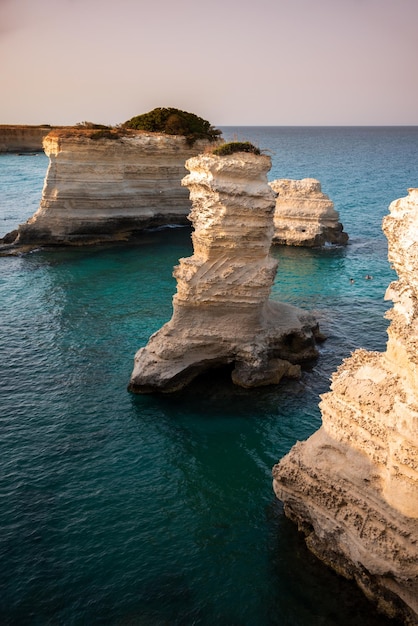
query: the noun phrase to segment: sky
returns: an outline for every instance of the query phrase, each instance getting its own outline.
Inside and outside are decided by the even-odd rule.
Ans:
[[[174,107],[195,113],[215,126],[242,125],[418,125],[418,0],[0,0],[0,124],[35,124],[70,125],[85,121],[114,125],[157,107]]]

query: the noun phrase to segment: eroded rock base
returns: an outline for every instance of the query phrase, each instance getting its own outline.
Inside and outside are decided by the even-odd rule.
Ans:
[[[174,314],[172,319],[150,338],[148,345],[137,352],[129,389],[135,393],[172,392],[182,389],[203,372],[232,364],[231,381],[238,386],[249,388],[279,383],[283,377],[301,378],[301,364],[309,362],[318,357],[317,342],[322,340],[316,319],[311,315],[289,305],[269,301],[266,314],[258,318],[256,330],[253,311],[238,311],[224,307],[197,312],[196,307],[182,307],[180,315]]]
[[[285,514],[293,521],[304,534],[308,548],[322,561],[341,575],[355,581],[369,599],[376,604],[377,610],[390,617],[399,619],[410,626],[418,625],[418,598],[417,523],[407,516],[402,515],[385,501],[379,488],[379,480],[374,467],[365,456],[348,445],[335,446],[335,442],[322,428],[306,442],[298,442],[286,457],[273,468],[273,485],[276,496],[283,501]]]

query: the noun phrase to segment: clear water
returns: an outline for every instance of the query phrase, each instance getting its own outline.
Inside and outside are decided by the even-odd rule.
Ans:
[[[138,244],[38,251],[19,257],[0,257],[0,361],[0,625],[86,624],[291,626],[388,625],[351,582],[339,578],[310,555],[293,525],[285,517],[271,490],[271,468],[297,440],[304,439],[320,426],[318,396],[328,389],[330,373],[357,347],[383,351],[386,343],[385,288],[395,277],[387,262],[386,242],[380,230],[389,202],[406,194],[407,187],[418,186],[418,129],[256,128],[223,129],[227,138],[249,139],[271,153],[273,164],[269,178],[314,176],[333,200],[351,240],[348,248],[316,250],[276,248],[273,253],[281,262],[271,296],[316,311],[327,338],[317,364],[298,381],[264,389],[240,390],[216,376],[201,379],[176,396],[134,396],[126,391],[135,352],[171,315],[171,299],[176,286],[171,272],[180,257],[192,254],[188,229],[171,229],[146,234]],[[46,156],[1,155],[0,160],[0,223],[4,234],[32,215],[38,204],[47,164]],[[372,281],[363,280],[367,272],[374,276]]]

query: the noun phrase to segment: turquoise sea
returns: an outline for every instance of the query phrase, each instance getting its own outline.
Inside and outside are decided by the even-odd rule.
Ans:
[[[369,128],[239,127],[223,129],[226,139],[251,140],[273,157],[269,179],[315,177],[333,201],[351,241],[346,248],[305,249],[277,247],[272,250],[280,264],[271,297],[315,311],[328,338],[313,369],[304,372],[302,380],[250,391],[236,388],[219,376],[203,377],[182,393],[171,396],[135,396],[126,391],[136,350],[171,316],[171,299],[176,287],[171,270],[180,257],[191,255],[190,232],[186,227],[148,232],[136,244],[74,249],[40,250],[21,256],[0,258],[0,622],[1,626],[30,625],[241,626],[385,626],[392,623],[380,616],[354,585],[329,571],[308,552],[297,530],[286,518],[271,489],[271,467],[299,440],[304,439],[320,426],[319,395],[328,389],[330,375],[353,349],[384,350],[386,342],[385,289],[395,275],[388,264],[386,242],[380,227],[391,201],[406,195],[408,187],[418,186],[418,127]],[[48,161],[45,155],[26,156],[0,154],[0,237],[28,218],[37,209]]]

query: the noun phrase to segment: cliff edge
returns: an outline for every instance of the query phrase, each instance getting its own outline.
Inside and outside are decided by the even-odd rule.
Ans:
[[[392,203],[383,223],[389,246],[389,259],[400,278],[389,286],[386,297],[395,303],[388,316],[391,320],[386,351],[381,353],[358,350],[344,362],[332,378],[331,391],[323,395],[321,403],[322,428],[305,442],[299,442],[273,469],[273,485],[277,497],[284,502],[285,512],[305,534],[308,547],[323,561],[348,578],[353,578],[368,597],[376,603],[379,610],[392,617],[399,617],[408,625],[418,625],[418,225],[418,189],[410,189],[408,196]]]
[[[240,152],[227,156],[205,154],[189,159],[185,165],[190,172],[182,181],[189,189],[193,207],[189,217],[193,224],[193,256],[181,259],[174,271],[178,290],[173,299],[173,314],[171,320],[152,336],[146,346],[137,352],[129,389],[136,393],[169,392],[181,389],[203,371],[215,367],[231,365],[233,383],[246,387],[278,383],[284,375],[295,377],[300,375],[299,363],[317,356],[315,337],[318,333],[317,324],[312,315],[289,305],[268,300],[278,263],[269,255],[273,230],[274,195],[267,183],[267,173],[271,166],[270,157],[261,155]]]

